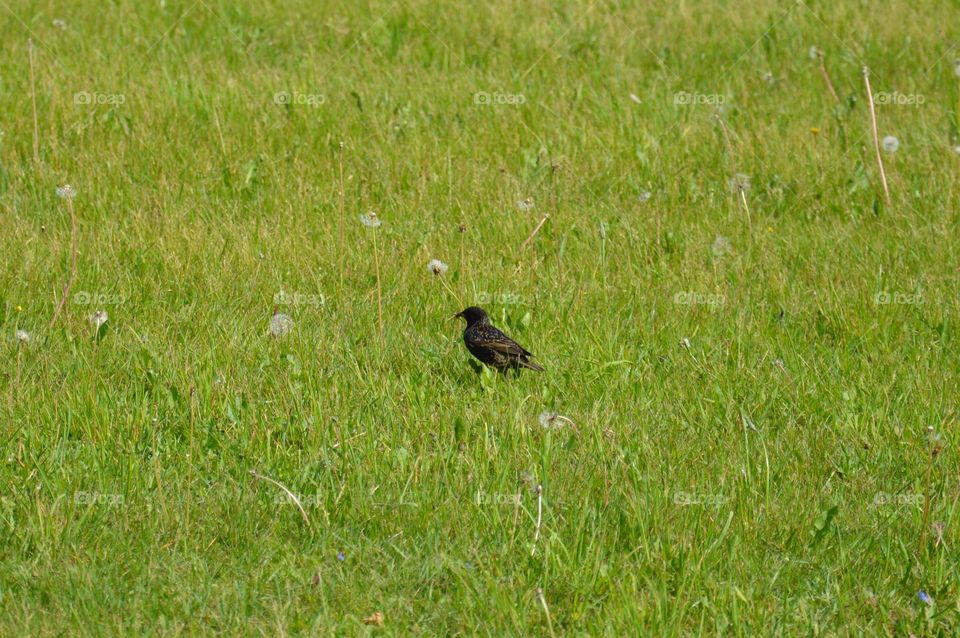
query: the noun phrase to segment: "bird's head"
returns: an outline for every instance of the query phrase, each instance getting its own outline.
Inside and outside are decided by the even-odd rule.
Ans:
[[[479,324],[489,324],[489,318],[486,312],[481,308],[475,306],[471,306],[450,318],[462,318],[466,320],[468,326]]]

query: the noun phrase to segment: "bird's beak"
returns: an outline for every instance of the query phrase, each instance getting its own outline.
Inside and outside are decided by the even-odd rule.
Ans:
[[[463,316],[461,311],[449,317],[448,320],[460,318]]]

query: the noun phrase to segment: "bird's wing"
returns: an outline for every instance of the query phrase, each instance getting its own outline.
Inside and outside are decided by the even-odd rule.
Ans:
[[[491,327],[477,332],[475,335],[478,345],[510,355],[517,356],[532,356],[530,352],[508,337],[496,328]]]

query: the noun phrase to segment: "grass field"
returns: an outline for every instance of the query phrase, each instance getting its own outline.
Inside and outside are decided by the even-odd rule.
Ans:
[[[0,635],[810,635],[954,636],[960,629],[960,466],[957,459],[960,148],[960,6],[955,2],[720,1],[460,3],[167,0],[70,3],[0,1]],[[474,367],[452,314],[475,303],[537,356],[547,372],[498,375]],[[383,223],[375,229],[360,223],[369,210]],[[450,268],[436,275],[426,267],[433,258]]]

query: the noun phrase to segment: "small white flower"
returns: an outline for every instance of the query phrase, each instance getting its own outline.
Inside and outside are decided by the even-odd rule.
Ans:
[[[290,316],[282,313],[276,313],[271,318],[269,326],[270,334],[275,337],[280,337],[285,335],[292,330],[294,323]]]
[[[680,345],[684,348],[686,349],[690,349],[691,348],[691,344],[690,340],[686,337],[684,337],[681,341]]]
[[[534,202],[532,198],[529,197],[525,199],[518,202],[517,205],[520,210],[529,210],[534,208]]]
[[[772,72],[768,71],[763,74],[762,78],[764,82],[765,82],[769,85],[775,85],[776,79]]]
[[[715,257],[721,257],[732,252],[732,245],[728,239],[721,235],[717,235],[711,246],[711,251]]]
[[[897,152],[900,144],[898,139],[894,136],[890,135],[883,138],[882,143],[883,150],[889,153],[893,153]]]
[[[18,344],[26,345],[30,343],[31,337],[30,333],[25,330],[17,329],[15,333],[15,338]]]
[[[66,22],[62,19],[57,18],[52,21],[53,26],[58,29],[61,30],[65,30],[66,28]]]
[[[953,148],[954,153],[960,155],[960,145],[954,145]]]
[[[819,59],[823,54],[819,48],[815,46],[811,46],[808,51],[808,55],[810,59],[815,60]]]
[[[376,212],[371,210],[364,214],[359,215],[360,222],[365,226],[371,228],[377,228],[381,226],[382,222],[379,218]]]
[[[640,203],[644,203],[648,201],[651,197],[652,195],[650,191],[645,190],[640,193],[638,197]]]
[[[73,199],[76,195],[76,193],[72,186],[68,184],[65,184],[56,188],[56,195],[61,198],[66,199]]]
[[[437,276],[442,275],[446,273],[448,269],[448,265],[441,261],[437,259],[432,259],[427,265],[427,270]]]
[[[744,173],[737,173],[734,177],[729,180],[728,184],[731,192],[738,194],[743,191],[749,190],[751,186],[751,180],[750,176]]]
[[[102,310],[96,310],[90,317],[90,322],[94,324],[95,328],[99,330],[109,319],[107,312]]]

